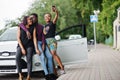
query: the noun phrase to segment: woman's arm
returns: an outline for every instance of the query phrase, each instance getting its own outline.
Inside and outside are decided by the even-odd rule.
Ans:
[[[20,23],[19,26],[20,27],[26,32],[28,31],[26,27],[25,27],[23,23]]]
[[[35,48],[37,54],[40,54],[40,52],[38,48],[38,46],[36,34],[36,27],[34,27],[33,36],[33,40]]]
[[[58,9],[57,11],[56,7],[53,7],[52,9],[54,13],[55,11],[55,16],[53,20],[53,23],[56,24],[58,17]]]
[[[17,36],[17,40],[22,52],[22,54],[26,54],[26,52],[22,44],[20,37],[20,27],[18,27]]]
[[[42,48],[43,52],[45,48],[45,36],[43,32],[43,29],[42,32]]]
[[[23,23],[20,23],[19,26],[21,28],[26,32],[28,39],[32,38],[31,37],[31,35],[27,28],[25,27]]]

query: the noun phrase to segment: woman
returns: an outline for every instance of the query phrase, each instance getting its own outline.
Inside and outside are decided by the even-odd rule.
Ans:
[[[58,12],[55,6],[52,6],[53,13],[54,11],[56,14],[54,19],[52,21],[51,18],[51,14],[50,13],[46,13],[44,16],[44,17],[46,24],[43,32],[44,32],[46,39],[47,44],[50,50],[52,55],[54,56],[52,57],[56,60],[60,67],[61,68],[60,73],[60,74],[64,74],[65,73],[64,68],[60,59],[56,52],[57,47],[57,43],[54,37],[55,37],[56,26],[56,22],[58,18]]]
[[[33,15],[32,13],[30,17],[32,18],[34,26],[36,27],[36,31],[37,33],[33,35],[36,36],[37,34],[37,41],[39,42],[37,42],[40,53],[41,53],[40,56],[41,63],[44,71],[46,80],[56,80],[57,78],[58,77],[54,74],[53,65],[53,61],[52,56],[48,48],[45,44],[45,38],[43,32],[43,26],[42,25],[38,23],[38,15],[35,13],[33,13]],[[29,35],[26,37],[31,38],[31,35],[27,29],[26,27],[25,29],[25,27],[21,22],[20,26],[25,32],[26,30],[26,34]],[[47,60],[47,64],[45,59],[45,57]],[[48,69],[47,66],[46,65],[48,65]]]
[[[29,16],[25,16],[23,20],[23,23],[25,26],[29,31],[32,36],[30,37],[32,38],[28,39],[25,31],[19,27],[18,26],[17,36],[18,44],[16,56],[16,64],[19,75],[19,80],[23,80],[22,69],[21,58],[22,56],[26,56],[27,60],[27,67],[28,71],[27,78],[26,80],[30,80],[31,79],[32,65],[32,59],[34,47],[35,44],[36,52],[39,53],[40,53],[36,45],[37,45],[35,41],[36,37],[32,35],[35,34],[36,33],[35,30],[36,30],[34,26],[32,26],[32,20]]]

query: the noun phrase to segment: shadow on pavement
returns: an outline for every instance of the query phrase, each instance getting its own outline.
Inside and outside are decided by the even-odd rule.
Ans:
[[[18,74],[0,74],[0,80],[18,80]],[[33,72],[32,74],[32,78],[33,80],[36,79],[44,78],[44,72],[42,71],[38,72]],[[28,73],[23,73],[24,78],[26,78],[27,74]]]

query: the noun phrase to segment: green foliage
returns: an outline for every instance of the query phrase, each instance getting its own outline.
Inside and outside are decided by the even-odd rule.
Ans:
[[[97,42],[102,42],[104,43],[106,38],[110,38],[109,37],[114,34],[112,34],[113,32],[113,21],[115,20],[117,11],[116,11],[119,6],[120,2],[120,0],[98,0],[100,1],[96,0],[98,1],[94,0],[72,0],[73,2],[73,7],[77,9],[79,13],[77,14],[80,16],[81,16],[82,21],[87,24],[87,35],[88,39],[94,38],[93,37],[93,24],[89,22],[89,16],[93,14],[93,12],[91,11],[99,9],[100,11],[100,15],[98,15],[98,19],[99,19],[98,23],[96,23],[97,40]]]
[[[59,31],[67,27],[68,26],[70,26],[80,23],[79,19],[78,21],[79,18],[76,14],[77,10],[75,9],[71,6],[72,4],[72,2],[71,1],[63,0],[53,0],[55,1],[51,0],[36,0],[32,5],[32,6],[27,13],[27,14],[36,13],[38,14],[39,18],[39,23],[44,24],[45,24],[44,18],[44,14],[47,13],[51,13],[52,15],[52,19],[55,15],[54,11],[53,13],[51,9],[53,4],[54,5],[55,5],[59,12],[59,17],[57,23],[57,31]],[[63,33],[62,35],[64,35]]]
[[[36,12],[34,13],[37,13],[39,15],[39,19],[40,23],[45,24],[44,18],[44,14],[47,13],[51,13],[53,18],[54,16],[54,14],[51,9],[52,5],[55,5],[57,8],[59,12],[59,18],[57,24],[58,25],[57,30],[60,30],[66,27],[67,26],[73,25],[79,22],[77,19],[78,19],[76,15],[76,11],[78,11],[71,6],[72,4],[72,2],[71,1],[63,0],[53,0],[55,1],[51,0],[36,0],[32,5],[32,6],[28,12],[28,14]]]
[[[99,30],[101,34],[102,32],[102,35],[99,35],[104,37],[101,39],[103,39],[102,42],[104,42],[104,40],[114,34],[112,34],[113,32],[113,21],[115,20],[117,13],[116,9],[117,10],[118,9],[120,2],[119,0],[110,0],[112,1],[107,0],[103,0],[102,5],[102,10],[99,16],[99,23],[98,24],[99,26],[97,32]],[[97,38],[100,39],[100,37]]]
[[[97,41],[98,42],[105,42],[106,39],[113,35],[113,21],[115,20],[117,13],[117,9],[119,8],[120,0],[53,0],[35,0],[33,4],[32,4],[30,8],[25,14],[37,13],[39,17],[39,22],[43,24],[45,24],[44,18],[44,14],[49,12],[50,14],[51,12],[53,18],[55,14],[52,12],[51,7],[53,5],[55,5],[57,8],[59,12],[59,17],[57,23],[57,31],[59,31],[67,27],[67,26],[71,26],[76,24],[80,24],[80,23],[88,25],[87,26],[87,38],[89,39],[87,40],[95,38],[93,36],[93,23],[90,23],[90,15],[94,14],[93,11],[98,9],[100,10],[100,14],[98,16],[98,20],[100,20],[96,23]],[[71,34],[69,33],[80,32],[76,29],[71,31],[65,32]],[[11,21],[12,25],[16,25],[15,21]],[[63,33],[62,35],[64,35]]]
[[[7,28],[5,28],[3,29],[1,29],[0,32],[0,37],[1,35],[6,29]]]
[[[77,8],[77,14],[80,18],[81,19],[81,23],[85,23],[87,26],[87,36],[88,40],[93,39],[94,38],[93,33],[93,23],[90,23],[90,15],[93,15],[93,11],[99,9],[101,10],[101,6],[102,0],[97,1],[99,0],[95,1],[97,0],[72,0],[73,4],[73,6],[76,10]],[[101,36],[101,32],[98,32],[100,33],[96,35],[98,36],[96,37]],[[97,28],[99,25],[96,27],[96,31],[97,33],[99,30]],[[100,40],[98,41],[98,38],[97,39],[98,43],[99,42],[103,41],[101,40]]]
[[[2,30],[0,30],[0,36],[2,34]]]
[[[21,18],[17,18],[16,20],[6,20],[6,23],[5,28],[13,27],[18,26],[18,25],[21,21]]]

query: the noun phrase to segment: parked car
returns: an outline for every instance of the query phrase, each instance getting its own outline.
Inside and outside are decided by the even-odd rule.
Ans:
[[[16,37],[17,31],[17,27],[13,27],[8,29],[0,36],[0,73],[17,73],[16,66],[16,60],[15,62],[16,54],[16,48],[18,43]],[[88,60],[88,56],[87,43],[87,39],[86,37],[82,37],[84,38],[70,40],[68,39],[65,40],[59,39],[58,44],[57,52],[61,59],[63,64],[65,65],[67,64],[71,64],[76,63],[83,62]],[[43,70],[41,64],[39,57],[39,55],[35,54],[34,53],[33,60],[33,65],[32,65],[33,67],[32,71],[38,71]],[[23,65],[22,68],[23,66],[23,72],[26,72],[27,71],[26,68],[27,67],[26,62],[26,57],[23,56],[21,60]]]

